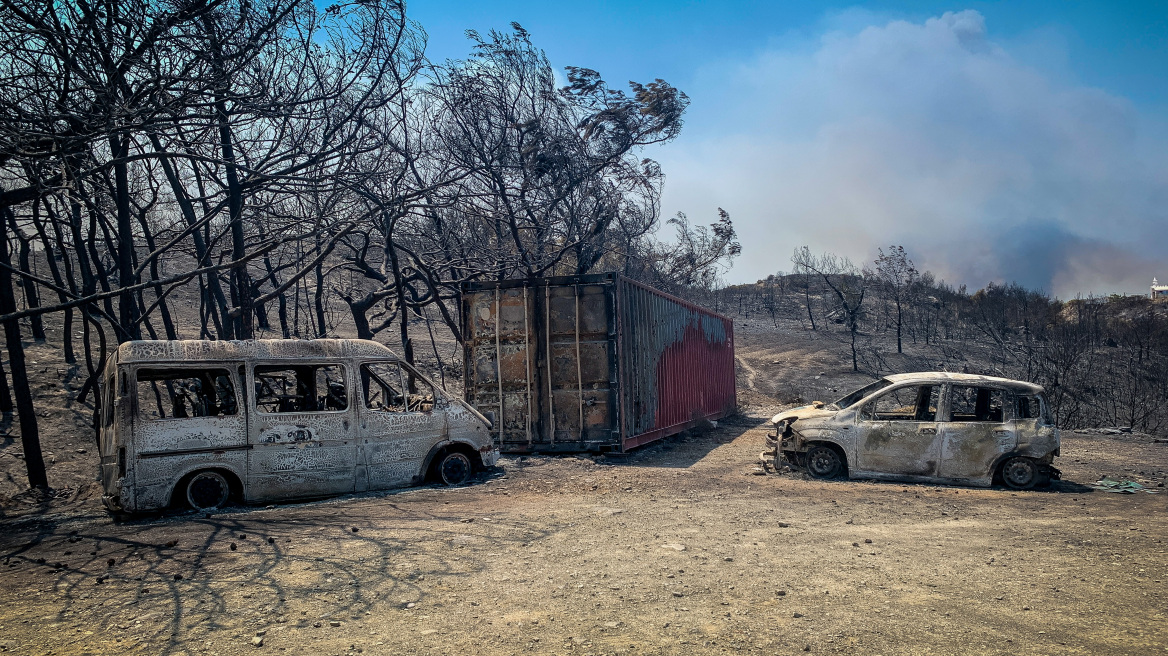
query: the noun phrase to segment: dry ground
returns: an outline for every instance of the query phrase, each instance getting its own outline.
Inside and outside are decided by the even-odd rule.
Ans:
[[[0,547],[0,651],[34,654],[415,654],[512,653],[606,654],[777,653],[950,654],[1168,654],[1168,494],[1119,495],[1084,487],[1105,474],[1157,486],[1168,478],[1168,447],[1149,436],[1063,435],[1063,483],[1037,492],[807,479],[798,473],[753,475],[769,414],[792,396],[821,397],[864,380],[849,373],[839,347],[749,327],[739,332],[740,388],[745,413],[706,434],[674,438],[621,460],[562,457],[505,458],[499,471],[462,489],[430,488],[204,515],[174,515],[117,523],[102,511],[84,474],[89,436],[80,427],[56,432],[48,450],[66,455],[53,470],[79,478],[73,493],[44,504],[19,495],[6,501]]]

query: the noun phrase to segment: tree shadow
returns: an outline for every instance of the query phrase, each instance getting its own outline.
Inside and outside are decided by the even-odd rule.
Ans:
[[[9,574],[8,596],[19,596],[20,588],[44,590],[46,577],[58,623],[83,618],[93,637],[60,632],[52,649],[93,650],[112,635],[150,645],[151,653],[168,654],[203,650],[203,640],[232,631],[253,635],[252,630],[289,631],[360,620],[373,612],[410,611],[420,606],[435,610],[424,581],[472,574],[485,569],[489,552],[510,550],[553,534],[551,529],[521,520],[469,523],[393,501],[392,492],[381,505],[328,502],[210,515],[134,519],[113,523],[86,522],[86,527],[75,531],[49,517],[26,521],[0,538],[0,568]]]

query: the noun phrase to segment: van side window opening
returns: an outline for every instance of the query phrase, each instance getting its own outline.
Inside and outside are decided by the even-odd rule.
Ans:
[[[238,408],[234,386],[228,370],[220,368],[192,369],[159,369],[143,368],[137,370],[137,391],[139,416],[145,419],[154,420],[225,416],[236,415]]]
[[[953,385],[951,394],[950,411],[950,420],[954,422],[991,422],[1000,423],[1004,421],[1004,404],[1003,399],[1004,395],[1003,390],[981,387]]]
[[[348,398],[343,364],[315,364],[311,365],[278,365],[256,366],[254,370],[254,384],[257,408],[264,413],[286,413],[340,411],[347,410]]]
[[[938,385],[921,385],[900,388],[887,392],[865,406],[862,413],[864,419],[883,421],[936,421],[939,396]]]
[[[405,370],[396,363],[375,362],[361,365],[361,377],[366,407],[372,410],[387,412],[428,412],[434,409],[435,397],[433,388],[420,378]]]

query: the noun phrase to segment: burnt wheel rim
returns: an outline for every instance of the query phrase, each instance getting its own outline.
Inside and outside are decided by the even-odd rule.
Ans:
[[[818,447],[807,454],[807,468],[814,476],[827,478],[835,476],[838,472],[840,465],[840,461],[838,456],[833,450],[822,447]]]
[[[1019,489],[1025,489],[1033,486],[1038,477],[1037,467],[1032,461],[1021,458],[1017,458],[1008,462],[1003,469],[1002,476],[1008,487]]]
[[[461,453],[451,453],[444,458],[440,466],[440,475],[442,482],[448,485],[457,485],[466,482],[470,477],[472,470],[471,464],[469,458],[465,455]]]
[[[209,510],[217,508],[225,504],[229,496],[230,489],[226,480],[223,476],[215,472],[202,472],[193,477],[187,487],[187,500],[191,507],[197,510]]]

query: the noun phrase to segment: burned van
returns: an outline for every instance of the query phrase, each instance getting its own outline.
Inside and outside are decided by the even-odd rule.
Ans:
[[[766,458],[784,459],[818,478],[838,477],[888,479],[990,486],[995,480],[1015,489],[1028,489],[1048,482],[1059,473],[1051,464],[1060,451],[1059,432],[1051,418],[1041,386],[1002,378],[940,372],[889,375],[831,404],[816,403],[780,413],[772,419],[776,432],[767,438],[774,451],[762,454]]]
[[[490,435],[490,421],[463,401],[447,393],[379,343],[363,340],[322,339],[310,340],[198,341],[134,341],[121,344],[106,362],[102,375],[99,435],[104,504],[113,511],[147,511],[179,504],[206,511],[233,501],[257,503],[403,487],[431,480],[451,485],[466,482],[476,470],[495,465],[499,452]]]

